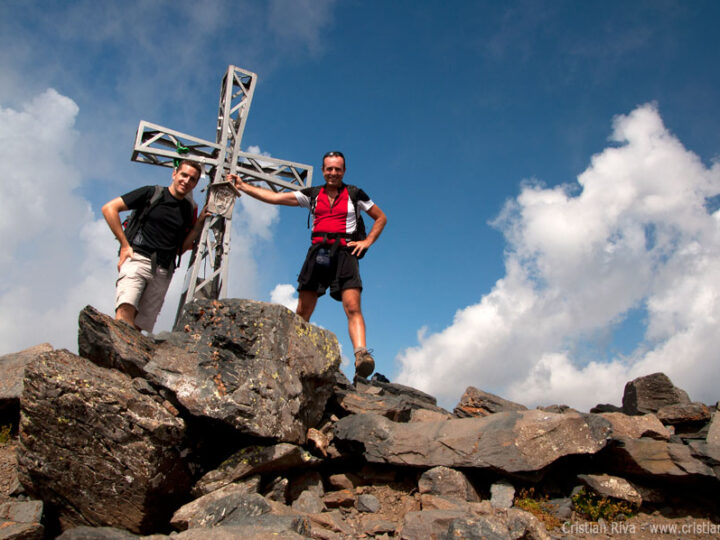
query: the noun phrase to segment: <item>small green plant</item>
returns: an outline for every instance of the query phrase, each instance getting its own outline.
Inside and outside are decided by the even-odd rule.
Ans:
[[[10,441],[11,437],[12,429],[12,424],[0,426],[0,445],[5,445]]]
[[[596,521],[601,518],[607,521],[615,521],[618,516],[622,515],[626,517],[631,517],[637,513],[637,507],[628,502],[608,497],[603,497],[584,488],[572,496],[573,509],[580,514],[591,521]]]
[[[548,501],[549,497],[547,495],[541,496],[535,494],[534,488],[527,489],[522,488],[515,499],[514,506],[531,513],[541,521],[548,530],[552,530],[561,526],[563,522],[552,513],[552,506]]]

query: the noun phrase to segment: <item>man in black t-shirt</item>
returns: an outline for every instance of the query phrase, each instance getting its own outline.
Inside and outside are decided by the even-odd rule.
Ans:
[[[111,230],[120,243],[118,268],[119,276],[116,286],[116,320],[122,320],[140,330],[151,332],[161,308],[173,274],[176,256],[191,248],[200,231],[207,213],[205,207],[196,221],[195,216],[196,211],[189,196],[197,184],[202,171],[199,164],[185,160],[174,170],[170,186],[162,189],[160,197],[147,214],[138,231],[131,240],[126,237],[119,215],[122,211],[135,210],[139,212],[151,203],[155,190],[155,186],[145,186],[109,201],[101,209]]]

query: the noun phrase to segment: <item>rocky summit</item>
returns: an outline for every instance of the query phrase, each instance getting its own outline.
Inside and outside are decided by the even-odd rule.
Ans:
[[[632,526],[632,513],[702,515],[716,523],[720,467],[720,419],[716,406],[694,402],[663,373],[650,374],[627,383],[621,405],[601,404],[587,413],[559,405],[533,409],[470,386],[452,412],[439,407],[432,396],[377,376],[350,382],[340,371],[341,354],[335,335],[306,322],[280,305],[230,298],[222,301],[200,300],[186,307],[177,331],[148,337],[88,306],[79,314],[78,355],[44,344],[0,358],[0,408],[5,422],[18,427],[16,468],[0,501],[0,538],[246,538],[570,538],[578,531],[607,531],[608,515],[592,515],[591,504],[623,508],[624,530]]]

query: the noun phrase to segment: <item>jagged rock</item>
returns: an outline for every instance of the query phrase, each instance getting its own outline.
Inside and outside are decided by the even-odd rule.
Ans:
[[[492,515],[490,516],[468,517],[454,519],[450,522],[446,531],[442,534],[438,536],[439,539],[448,540],[459,538],[466,540],[513,540],[518,537],[510,535],[507,526],[501,518],[497,516]]]
[[[310,471],[303,472],[293,478],[290,485],[288,494],[291,500],[297,499],[301,493],[308,491],[315,492],[318,496],[322,496],[324,492],[322,477],[319,472],[312,470]]]
[[[457,519],[468,518],[468,514],[460,510],[424,510],[422,511],[412,511],[405,514],[400,531],[400,538],[404,540],[418,540],[432,538],[439,538],[448,531],[451,522]]]
[[[273,480],[270,483],[266,488],[263,495],[269,500],[276,501],[284,504],[287,503],[287,495],[289,483],[289,479],[282,477],[278,477]]]
[[[611,423],[613,436],[635,438],[647,437],[659,440],[668,440],[672,434],[658,419],[654,414],[647,414],[640,416],[630,416],[623,413],[615,412],[603,413],[600,415]]]
[[[326,434],[319,430],[314,428],[309,428],[306,437],[307,443],[312,443],[319,452],[326,458],[328,454],[328,447],[330,443],[330,439]]]
[[[261,497],[257,499],[251,499],[249,504],[247,499],[241,499],[241,496],[256,495],[258,493],[248,492],[248,486],[240,484],[230,484],[224,487],[196,499],[180,507],[173,515],[170,521],[170,525],[177,530],[185,530],[189,528],[202,527],[206,526],[213,518],[207,516],[214,511],[223,511],[239,501],[246,501],[246,507],[253,501],[265,500]],[[270,511],[270,504],[259,502],[255,505],[265,511]]]
[[[81,526],[67,530],[57,537],[57,540],[132,540],[140,538],[140,537],[125,530],[111,527],[97,527]],[[144,537],[148,539],[151,537]]]
[[[355,386],[340,381],[337,385],[335,391],[335,399],[339,407],[347,413],[352,414],[372,413],[381,415],[397,422],[411,422],[414,412],[425,411],[446,417],[451,417],[449,412],[437,406],[435,398],[416,389],[398,384],[383,382],[379,380],[364,381],[359,379]]]
[[[501,481],[493,484],[490,489],[491,497],[490,501],[492,506],[499,509],[507,509],[512,508],[515,494],[515,489],[513,485],[506,481]]]
[[[676,425],[680,424],[699,423],[708,421],[711,415],[708,407],[702,403],[697,402],[690,403],[667,405],[660,408],[656,413],[657,418],[664,424]]]
[[[463,501],[479,501],[480,498],[475,489],[463,473],[454,469],[442,466],[438,466],[424,472],[420,477],[418,481],[418,491],[422,494],[430,494]]]
[[[339,346],[334,334],[306,322],[283,306],[239,299],[227,299],[222,301],[198,300],[186,306],[179,322],[184,331],[167,333],[156,343],[108,317],[86,309],[80,319],[80,333],[83,352],[95,362],[109,364],[134,376],[141,375],[154,385],[171,391],[182,406],[195,416],[216,419],[247,435],[304,444],[307,431],[321,420],[327,400],[331,394],[340,362]]]
[[[690,441],[688,444],[691,450],[692,455],[714,470],[716,475],[720,480],[720,446],[712,444],[709,444],[703,441]]]
[[[23,382],[26,365],[42,354],[52,351],[53,347],[47,343],[43,343],[18,352],[0,356],[0,414],[7,417],[8,420],[14,423],[19,416],[19,404],[23,389]]]
[[[425,409],[416,409],[411,411],[410,422],[436,422],[450,419],[454,418],[452,414],[444,412],[433,411]]]
[[[389,537],[391,538],[396,536],[397,525],[391,521],[383,519],[380,519],[372,515],[368,515],[362,521],[362,533],[372,537],[384,538],[380,535],[386,535],[385,538]]]
[[[623,412],[623,408],[610,404],[599,404],[589,410],[590,413],[608,413]]]
[[[619,477],[607,475],[580,474],[577,478],[597,494],[603,497],[610,497],[626,501],[638,507],[642,504],[642,497],[632,484],[625,479]]]
[[[300,516],[282,516],[264,515],[254,520],[248,520],[242,524],[222,525],[206,528],[193,528],[172,536],[172,540],[266,540],[270,538],[281,540],[306,540],[310,532],[308,519]],[[298,534],[297,530],[304,531]]]
[[[537,471],[566,455],[583,454],[594,454],[605,446],[610,433],[610,423],[597,415],[564,414],[560,415],[536,410],[497,413],[490,416],[421,423],[396,423],[377,415],[353,415],[340,419],[335,427],[335,437],[345,445],[348,452],[361,453],[369,462],[431,467],[435,466],[488,468],[506,473]]]
[[[630,415],[634,415],[657,412],[662,407],[668,405],[691,403],[688,394],[684,391],[674,386],[670,379],[663,373],[655,373],[650,375],[637,378],[626,384],[622,401],[623,405],[623,412]]]
[[[449,526],[446,533],[437,538],[447,540],[462,538],[468,540],[513,540],[519,538],[531,540],[550,540],[550,535],[536,517],[529,513],[518,509],[510,509],[501,514],[483,516],[459,518],[452,521]]]
[[[279,516],[272,514],[272,507],[265,498],[258,494],[246,494],[230,486],[220,492],[213,492],[190,503],[180,508],[172,518],[171,525],[179,530],[235,525],[281,523],[283,528],[288,527],[289,522],[293,525],[288,529],[298,533],[303,533],[303,530],[296,529],[297,519],[276,520]],[[293,518],[298,516],[282,516]]]
[[[377,513],[380,509],[380,501],[374,495],[370,494],[360,494],[357,499],[356,503],[356,507],[359,512],[368,513]]]
[[[226,460],[216,469],[205,474],[197,483],[193,489],[193,493],[197,495],[203,495],[249,476],[259,474],[271,472],[280,472],[300,467],[306,467],[321,461],[300,447],[289,443],[280,443],[272,446],[251,446],[238,451]]]
[[[292,508],[299,512],[311,514],[320,513],[325,510],[325,505],[322,500],[320,495],[316,492],[308,490],[301,493],[292,503]]]
[[[42,540],[44,537],[44,527],[41,523],[43,512],[43,501],[12,501],[0,504],[0,538],[9,540],[13,539],[24,540]]]
[[[515,411],[528,410],[525,406],[505,399],[490,393],[485,392],[474,387],[470,386],[465,391],[460,401],[453,411],[454,415],[461,418],[481,416],[485,416],[499,412],[508,411]]]
[[[612,469],[619,473],[625,473],[667,479],[679,478],[696,479],[704,477],[714,477],[714,471],[692,456],[690,449],[687,445],[648,439],[633,439],[625,437],[620,437],[607,449]]]
[[[558,413],[556,414],[561,414],[569,412],[573,412],[577,413],[580,412],[567,405],[561,404],[555,404],[547,406],[540,406],[536,408],[546,412]]]
[[[328,508],[351,507],[355,505],[356,499],[355,494],[349,490],[343,489],[343,490],[328,492],[322,498],[324,503]]]
[[[46,353],[26,366],[18,453],[19,478],[27,492],[56,508],[63,529],[78,525],[104,525],[123,528],[135,532],[147,532],[167,521],[173,510],[189,490],[189,473],[181,456],[185,433],[185,424],[152,399],[137,392],[127,375],[97,366],[64,350]]]
[[[429,494],[420,494],[420,509],[425,510],[461,510],[465,512],[480,512],[479,507],[482,503],[480,502],[470,502],[455,498],[449,498],[441,496]],[[483,501],[485,502],[489,504],[489,501]]]
[[[342,489],[347,489],[351,490],[362,483],[360,479],[357,475],[350,473],[343,473],[341,474],[333,474],[328,477],[328,483],[333,487],[339,490]]]
[[[155,346],[154,341],[126,323],[117,321],[106,315],[101,313],[91,306],[86,306],[79,314],[78,351],[79,355],[102,367],[117,369],[133,377],[142,377],[144,373],[144,367],[151,359]]]
[[[344,521],[342,513],[338,510],[334,510],[327,512],[308,514],[311,524],[311,538],[350,538],[358,536],[353,529]]]
[[[708,431],[706,438],[706,442],[711,445],[720,446],[720,413],[714,412],[712,415]]]

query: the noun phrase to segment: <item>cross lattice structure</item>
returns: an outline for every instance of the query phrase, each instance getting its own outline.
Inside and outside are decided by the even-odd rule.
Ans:
[[[215,143],[144,121],[140,121],[131,160],[175,169],[178,160],[185,159],[200,163],[209,180],[207,198],[208,208],[212,215],[205,220],[199,240],[192,251],[175,320],[176,325],[184,305],[198,298],[219,299],[227,296],[231,228],[235,197],[240,195],[231,183],[224,180],[228,173],[236,174],[246,181],[259,181],[274,191],[298,190],[312,185],[312,166],[241,151],[241,142],[257,79],[256,74],[231,65],[222,79]]]

